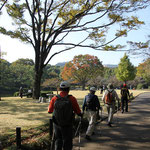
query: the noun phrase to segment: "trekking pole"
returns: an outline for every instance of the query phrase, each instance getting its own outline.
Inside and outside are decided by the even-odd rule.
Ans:
[[[81,116],[80,119],[77,129],[75,133],[75,138],[79,132],[81,124]]]
[[[119,109],[120,106],[118,101],[117,113],[116,111],[117,115],[117,125],[119,122],[118,112],[120,108]]]
[[[78,133],[79,135],[79,140],[78,138],[79,145],[79,149],[77,150],[80,150],[81,137],[80,133],[81,134],[80,132],[82,120],[82,117],[80,117],[80,120],[75,134],[76,137]]]
[[[99,130],[100,130],[99,133],[101,136],[102,132],[101,128],[102,118],[102,108],[101,106],[101,110],[100,119]]]
[[[55,133],[54,131],[52,137],[51,141],[51,145],[50,150],[54,150],[55,148]]]

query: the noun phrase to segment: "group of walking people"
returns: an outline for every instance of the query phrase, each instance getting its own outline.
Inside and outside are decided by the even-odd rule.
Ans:
[[[94,87],[90,87],[88,96],[86,95],[83,101],[82,108],[82,112],[81,110],[78,103],[76,98],[72,95],[69,95],[70,88],[70,84],[68,82],[64,81],[60,84],[60,94],[52,98],[48,107],[48,113],[53,113],[52,118],[53,116],[53,124],[55,136],[55,150],[72,150],[73,142],[73,134],[72,129],[73,131],[73,126],[74,114],[76,114],[82,118],[85,112],[89,123],[86,133],[85,137],[87,140],[91,140],[91,137],[94,133],[95,127],[97,120],[97,111],[99,115],[99,110],[103,111],[98,98],[98,96],[94,93],[96,92],[96,88]],[[109,83],[103,94],[102,99],[107,109],[108,115],[108,121],[107,125],[112,128],[113,118],[114,112],[119,110],[120,106],[119,98],[117,93],[114,89],[113,84]],[[128,112],[128,103],[129,91],[126,84],[125,83],[121,89],[121,110],[123,114],[125,112],[124,111]],[[117,106],[116,108],[116,104],[118,104]],[[124,109],[125,106],[125,110]]]

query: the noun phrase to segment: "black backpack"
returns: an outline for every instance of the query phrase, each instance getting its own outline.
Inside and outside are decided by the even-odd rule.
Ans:
[[[67,126],[72,124],[73,111],[72,104],[71,99],[70,101],[69,96],[70,96],[72,95],[68,95],[64,97],[62,97],[59,95],[57,95],[57,99],[54,104],[54,119],[55,119],[57,124],[61,126]]]
[[[127,90],[126,88],[122,88],[122,96],[123,98],[127,98],[128,95]]]
[[[97,96],[90,94],[88,94],[86,98],[86,108],[94,111],[96,110],[95,97]]]

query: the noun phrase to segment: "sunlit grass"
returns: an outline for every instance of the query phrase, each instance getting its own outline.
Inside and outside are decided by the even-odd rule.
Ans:
[[[21,99],[20,97],[2,97],[2,101],[0,101],[0,111],[1,109],[0,116],[0,134],[4,134],[7,132],[13,133],[11,132],[13,131],[14,133],[15,128],[18,126],[22,128],[22,130],[25,130],[29,128],[37,127],[43,124],[48,123],[50,116],[51,115],[47,113],[47,110],[49,103],[37,103],[37,100],[33,100],[32,98],[25,98],[25,97]],[[71,94],[76,97],[80,106],[81,108],[82,106],[83,100],[85,96],[86,95],[90,92],[88,91],[81,91],[73,90],[75,91],[70,91],[69,95],[70,94]],[[134,96],[137,96],[139,94],[148,91],[140,90],[130,90],[130,92],[132,92]],[[102,94],[100,94],[100,91],[97,91],[96,94],[99,98],[100,100],[102,96]],[[120,98],[120,90],[116,90],[119,96]],[[100,101],[101,105],[103,105],[103,103],[104,102]],[[56,92],[53,93],[56,94]]]

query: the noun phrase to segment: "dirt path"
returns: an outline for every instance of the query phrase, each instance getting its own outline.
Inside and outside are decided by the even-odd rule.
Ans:
[[[81,135],[81,141],[80,145],[78,142],[78,138],[74,139],[74,145],[73,150],[79,150],[79,146],[80,146],[80,150],[150,150],[150,93],[143,93],[137,97],[130,103],[129,104],[129,111],[130,112],[122,114],[120,111],[119,113],[114,115],[114,122],[113,127],[109,127],[105,124],[107,124],[106,120],[101,123],[97,125],[96,134],[92,136],[92,141],[88,142],[85,138],[84,140],[85,133]],[[107,114],[103,114],[104,117]]]

